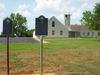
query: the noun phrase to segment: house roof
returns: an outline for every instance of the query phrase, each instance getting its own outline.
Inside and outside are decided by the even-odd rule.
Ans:
[[[53,19],[60,23],[59,25],[63,26],[65,28],[63,23],[58,20],[55,16],[53,16],[48,20],[52,20]]]
[[[100,30],[93,30],[88,28],[88,27],[81,25],[71,25],[71,31],[100,31]]]

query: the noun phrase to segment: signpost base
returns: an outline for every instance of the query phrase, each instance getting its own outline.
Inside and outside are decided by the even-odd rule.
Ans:
[[[9,35],[7,35],[7,75],[9,75]]]
[[[40,75],[43,75],[43,36],[40,36]]]

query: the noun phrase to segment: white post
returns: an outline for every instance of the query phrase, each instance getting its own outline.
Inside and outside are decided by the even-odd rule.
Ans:
[[[40,36],[40,75],[43,75],[43,36]]]

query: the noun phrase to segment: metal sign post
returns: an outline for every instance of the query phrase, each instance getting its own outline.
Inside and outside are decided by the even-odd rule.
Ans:
[[[43,36],[40,36],[40,75],[43,75]]]
[[[38,17],[38,19],[37,17],[35,21],[36,23],[35,29],[36,29],[35,35],[38,36],[40,36],[40,75],[43,75],[43,37],[48,35],[48,18],[46,18],[42,15]]]
[[[10,69],[9,68],[9,37],[12,33],[12,20],[9,18],[7,18],[3,20],[3,35],[7,36],[7,75],[11,74],[9,72]]]
[[[7,75],[9,75],[9,33],[7,36]]]

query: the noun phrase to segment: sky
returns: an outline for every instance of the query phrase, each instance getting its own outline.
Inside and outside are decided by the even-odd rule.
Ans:
[[[80,20],[82,17],[82,12],[86,11],[87,10],[92,11],[95,5],[95,3],[100,2],[100,0],[0,0],[0,33],[2,32],[3,20],[5,17],[9,17],[11,13],[19,13],[26,17],[28,21],[27,22],[28,28],[31,29],[35,28],[35,18],[40,17],[38,16],[43,15],[48,18],[49,18],[53,16],[54,16],[64,24],[64,14],[70,14],[71,16],[71,24],[81,24],[80,21]]]

